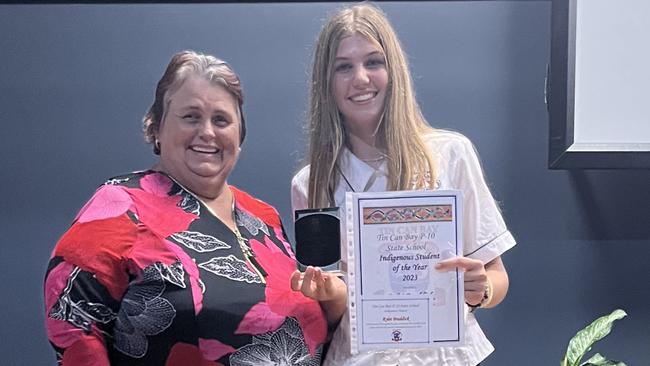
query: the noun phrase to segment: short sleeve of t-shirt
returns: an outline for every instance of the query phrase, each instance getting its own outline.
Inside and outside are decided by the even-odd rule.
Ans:
[[[506,226],[498,206],[493,197],[486,183],[476,150],[470,140],[460,134],[449,132],[440,132],[440,135],[429,140],[433,150],[439,153],[435,155],[440,157],[439,164],[442,165],[443,181],[441,188],[458,189],[463,193],[463,228],[464,255],[468,257],[481,260],[486,263],[492,260],[514,246],[516,242]]]

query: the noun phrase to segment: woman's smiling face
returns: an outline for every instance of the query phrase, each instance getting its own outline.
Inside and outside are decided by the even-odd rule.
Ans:
[[[362,35],[356,33],[351,36],[342,39],[338,48],[334,65],[333,83],[332,84],[334,97],[338,108],[343,117],[344,122],[348,131],[357,134],[371,133],[375,131],[384,109],[389,78],[383,51],[375,44]]]
[[[214,187],[220,192],[236,163],[239,153],[240,130],[241,120],[236,99],[224,88],[196,75],[190,75],[174,93],[169,96],[165,114],[161,123],[158,135],[161,150],[160,169],[171,176],[184,186],[200,196],[211,196],[205,193],[206,187]]]

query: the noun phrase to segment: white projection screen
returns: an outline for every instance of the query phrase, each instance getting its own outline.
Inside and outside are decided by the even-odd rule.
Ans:
[[[552,49],[551,64],[548,81],[547,94],[550,116],[549,167],[553,169],[601,169],[650,168],[650,47],[650,0],[553,0]]]

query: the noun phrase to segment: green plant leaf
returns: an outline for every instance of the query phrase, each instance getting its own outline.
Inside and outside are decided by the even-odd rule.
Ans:
[[[565,357],[562,361],[562,365],[571,366],[579,366],[581,360],[585,353],[589,351],[594,343],[608,335],[612,328],[614,321],[621,319],[627,315],[622,309],[616,309],[610,314],[597,319],[580,331],[570,340]]]
[[[604,357],[598,353],[597,353],[588,360],[579,366],[626,366],[626,364],[622,362],[613,360],[609,360]]]
[[[597,353],[580,366],[585,365],[588,363],[594,363],[606,361],[606,358],[598,353]]]

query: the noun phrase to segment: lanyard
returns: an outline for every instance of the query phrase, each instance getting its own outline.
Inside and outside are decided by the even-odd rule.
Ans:
[[[367,192],[372,186],[375,182],[378,177],[384,173],[378,170],[379,169],[374,169],[373,173],[368,179],[368,180],[363,189],[362,192]],[[354,188],[348,179],[340,168],[338,164],[336,164],[337,169],[349,188],[353,192],[358,192],[358,190]]]

